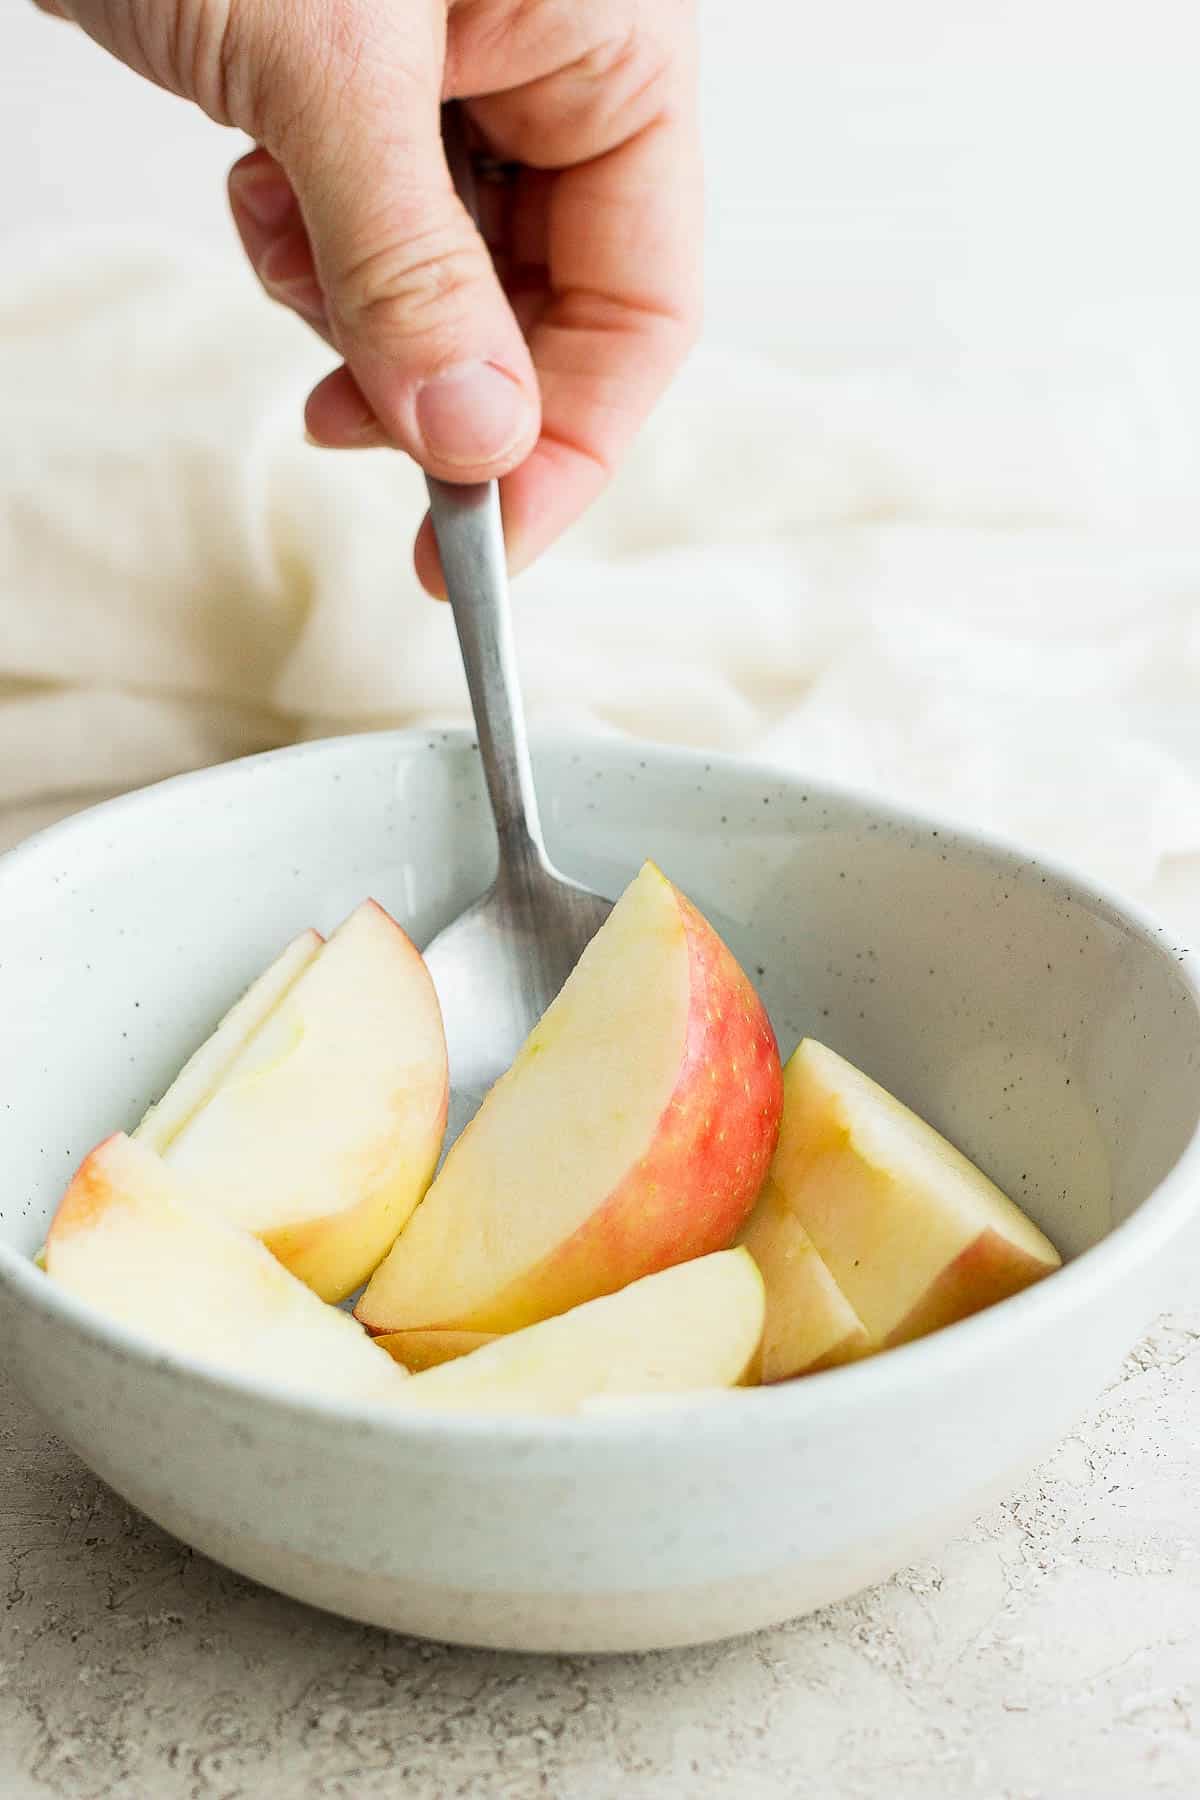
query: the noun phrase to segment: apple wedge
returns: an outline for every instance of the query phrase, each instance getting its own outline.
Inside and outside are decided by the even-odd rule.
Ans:
[[[496,1334],[492,1333],[446,1330],[416,1330],[396,1332],[375,1337],[373,1342],[414,1374],[457,1359],[496,1341]]]
[[[310,929],[299,935],[253,983],[224,1016],[214,1031],[188,1061],[160,1101],[149,1109],[131,1136],[161,1154],[217,1087],[247,1043],[317,955],[324,941],[317,931]]]
[[[799,1045],[784,1072],[784,1115],[771,1178],[784,1202],[804,1228],[877,1349],[907,1342],[1014,1294],[1058,1268],[1061,1259],[1047,1238],[974,1164],[888,1092],[828,1048],[810,1039]]]
[[[131,1136],[160,1153],[210,1094],[246,1042],[318,952],[324,939],[312,928],[297,936],[232,1006],[203,1045],[191,1057],[160,1101],[149,1109]],[[45,1267],[43,1245],[33,1259],[38,1266]]]
[[[226,1218],[254,1233],[294,1273],[324,1299],[338,1301],[359,1286],[381,1260],[426,1189],[440,1153],[448,1096],[445,1042],[437,999],[423,960],[401,928],[374,902],[365,902],[347,919],[282,992],[230,1059],[222,1055],[216,1085],[194,1106],[193,1059],[179,1079],[188,1091],[179,1103],[172,1088],[146,1121],[144,1135],[159,1146],[167,1163]],[[160,1122],[178,1117],[184,1122],[168,1134]]]
[[[775,1145],[782,1096],[778,1051],[767,1015],[746,976],[710,925],[656,867],[648,863],[631,883],[508,1070],[454,1145],[431,1188],[359,1302],[355,1313],[375,1333],[431,1327],[506,1333],[623,1287],[634,1279],[729,1245],[760,1189]]]
[[[398,1397],[403,1410],[490,1413],[568,1413],[598,1396],[667,1394],[737,1386],[755,1369],[764,1320],[764,1292],[761,1276],[747,1251],[736,1249],[714,1253],[638,1280],[626,1288],[505,1336],[470,1354],[413,1376]]]
[[[191,1204],[185,1183],[144,1145],[117,1134],[96,1147],[77,1172],[55,1214],[46,1244],[46,1274],[73,1294],[162,1346],[228,1369],[285,1383],[305,1393],[356,1401],[389,1401],[403,1396],[407,1373],[379,1350],[347,1314],[324,1304],[249,1234]]]
[[[766,1314],[762,1350],[761,1379],[764,1384],[816,1372],[854,1360],[868,1353],[872,1345],[865,1326],[841,1291],[813,1243],[774,1181],[770,1178],[739,1235],[738,1242],[748,1250],[763,1276],[766,1294]]]

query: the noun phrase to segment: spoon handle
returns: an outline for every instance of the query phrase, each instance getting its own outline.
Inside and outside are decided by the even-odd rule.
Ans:
[[[544,863],[544,851],[516,664],[498,483],[455,484],[427,475],[431,515],[469,689],[485,777],[499,839],[502,870],[520,861]],[[447,159],[460,198],[478,224],[474,177],[458,110],[452,103],[443,108],[442,123]]]
[[[504,862],[527,853],[541,859],[542,840],[517,673],[497,483],[455,485],[428,477],[431,513],[467,680],[485,776]]]

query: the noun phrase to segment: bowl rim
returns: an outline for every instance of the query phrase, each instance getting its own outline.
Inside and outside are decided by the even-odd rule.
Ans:
[[[581,1415],[406,1414],[401,1404],[322,1398],[275,1380],[230,1370],[205,1358],[166,1348],[56,1286],[30,1258],[0,1242],[0,1285],[56,1326],[135,1365],[192,1382],[214,1400],[253,1403],[295,1419],[420,1450],[441,1446],[509,1446],[518,1454],[559,1444],[600,1451],[632,1442],[674,1452],[684,1443],[724,1443],[756,1429],[809,1427],[830,1413],[874,1408],[937,1378],[938,1368],[951,1362],[957,1373],[1002,1351],[1013,1339],[1078,1310],[1154,1262],[1194,1215],[1200,1175],[1200,1115],[1173,1167],[1127,1218],[1043,1281],[982,1312],[887,1353],[770,1388],[695,1391],[674,1396],[631,1397]],[[739,755],[601,734],[558,731],[534,733],[534,760],[599,753],[611,761],[714,771],[743,785],[775,785],[917,837],[937,835],[941,849],[958,849],[1027,878],[1031,870],[1107,922],[1142,940],[1155,955],[1169,959],[1200,1019],[1200,958],[1146,911],[1058,860],[957,821],[874,797],[868,792]],[[416,751],[478,749],[473,731],[435,727],[379,730],[311,740],[173,776],[74,813],[0,854],[0,906],[9,880],[69,838],[169,801],[170,796],[251,778],[265,766],[375,753],[386,758]]]

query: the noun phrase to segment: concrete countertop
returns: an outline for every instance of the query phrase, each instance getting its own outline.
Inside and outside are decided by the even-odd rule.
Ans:
[[[131,1511],[74,1459],[0,1378],[0,1787],[4,1800],[241,1800],[361,1800],[402,1794],[406,1800],[593,1800],[1074,1800],[1195,1799],[1200,1779],[1200,1258],[1179,1269],[1179,1303],[1128,1358],[1119,1378],[1033,1479],[934,1558],[871,1592],[771,1633],[701,1650],[609,1659],[520,1658],[420,1643],[328,1617],[271,1594],[195,1555]]]

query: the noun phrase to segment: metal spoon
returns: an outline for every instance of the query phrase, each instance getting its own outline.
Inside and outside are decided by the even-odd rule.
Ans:
[[[507,572],[497,483],[453,484],[428,477],[431,514],[466,675],[499,848],[499,872],[489,892],[436,936],[424,952],[443,1011],[450,1063],[451,1101],[448,1140],[452,1140],[473,1114],[488,1087],[509,1067],[525,1038],[557,994],[586,945],[611,910],[611,903],[562,875],[549,860],[541,832],[512,637]],[[447,157],[460,197],[478,223],[473,171],[456,110],[448,105],[442,114]]]

